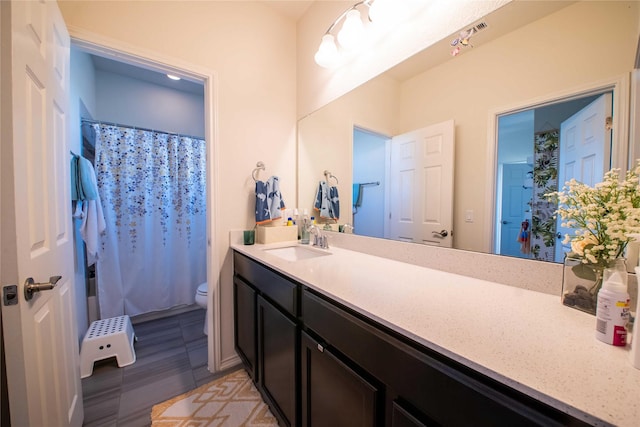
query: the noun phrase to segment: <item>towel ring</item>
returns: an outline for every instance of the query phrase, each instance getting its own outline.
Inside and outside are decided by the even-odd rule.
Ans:
[[[256,173],[260,170],[265,170],[265,166],[263,162],[262,161],[258,161],[256,164],[256,168],[252,171],[252,177],[255,182],[257,182]]]
[[[339,184],[338,178],[331,173],[330,171],[326,170],[324,172],[325,178],[328,184],[330,179],[331,178],[335,179],[337,185],[338,184]]]

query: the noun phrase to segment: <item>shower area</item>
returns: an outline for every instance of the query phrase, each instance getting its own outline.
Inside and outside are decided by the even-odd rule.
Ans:
[[[195,296],[199,285],[206,282],[207,223],[206,144],[204,137],[204,105],[203,86],[196,83],[170,81],[167,76],[72,49],[72,70],[81,70],[83,78],[90,82],[78,85],[80,108],[82,144],[76,155],[86,158],[93,166],[98,197],[94,205],[75,210],[80,225],[85,276],[88,322],[122,315],[163,317],[178,310],[194,308]]]

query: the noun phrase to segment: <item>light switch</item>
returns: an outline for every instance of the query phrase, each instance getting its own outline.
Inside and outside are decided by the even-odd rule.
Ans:
[[[472,223],[474,220],[474,211],[472,210],[466,210],[465,213],[465,222]]]

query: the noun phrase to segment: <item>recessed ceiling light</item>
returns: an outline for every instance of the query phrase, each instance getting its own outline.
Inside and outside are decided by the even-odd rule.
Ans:
[[[181,78],[177,76],[169,74],[167,74],[167,77],[173,80],[181,80]]]

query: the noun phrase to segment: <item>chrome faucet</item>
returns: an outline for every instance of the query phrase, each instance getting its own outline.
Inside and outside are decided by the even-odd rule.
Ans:
[[[322,232],[321,228],[316,225],[312,225],[309,229],[310,234],[313,235],[313,245],[318,246],[324,249],[328,249],[329,248],[327,236]]]

